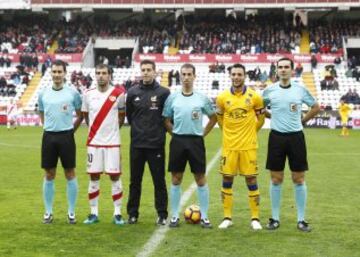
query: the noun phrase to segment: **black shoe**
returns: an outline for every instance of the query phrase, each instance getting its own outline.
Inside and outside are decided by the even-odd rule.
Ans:
[[[75,214],[71,213],[72,214],[68,214],[68,223],[71,224],[76,224],[77,222],[75,216]]]
[[[51,224],[53,221],[53,215],[51,214],[45,213],[43,219],[43,224]]]
[[[128,224],[136,224],[138,222],[138,218],[134,216],[130,216],[128,219]]]
[[[311,228],[309,225],[310,224],[304,221],[299,221],[297,224],[297,226],[298,230],[299,230],[303,232],[311,232],[312,229]]]
[[[169,224],[169,227],[174,228],[179,227],[180,219],[175,217],[172,217]]]
[[[161,226],[165,226],[167,223],[167,219],[163,217],[158,217],[157,221],[156,222],[157,225]]]
[[[270,217],[269,222],[266,226],[266,229],[271,230],[275,230],[279,228],[280,226],[280,222],[277,220],[275,220],[271,218]]]

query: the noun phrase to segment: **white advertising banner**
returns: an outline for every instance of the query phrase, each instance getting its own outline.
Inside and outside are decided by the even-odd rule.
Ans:
[[[31,7],[31,0],[0,0],[0,10],[3,9],[30,9]]]

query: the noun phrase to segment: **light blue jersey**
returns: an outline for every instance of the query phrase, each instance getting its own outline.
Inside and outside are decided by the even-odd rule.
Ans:
[[[272,130],[275,130],[279,132],[285,133],[301,131],[303,128],[301,121],[301,117],[302,105],[304,103],[309,106],[312,107],[316,102],[314,98],[306,88],[301,84],[292,80],[290,88],[281,88],[278,82],[265,89],[263,93],[264,105],[271,107],[271,122],[270,126]]]
[[[173,129],[173,134],[184,135],[194,135],[203,136],[203,129],[202,125],[203,115],[204,114],[208,116],[214,115],[215,111],[210,100],[204,95],[198,92],[194,91],[192,95],[187,96],[182,94],[182,92],[176,92],[171,94],[165,102],[165,106],[163,112],[163,116],[167,118],[171,118],[174,124]]]
[[[64,85],[64,87],[60,90],[55,90],[51,87],[47,87],[42,90],[39,94],[38,99],[38,103],[39,111],[44,113],[44,131],[56,132],[69,130],[73,129],[73,111],[81,109],[81,97],[78,91],[68,85]]]

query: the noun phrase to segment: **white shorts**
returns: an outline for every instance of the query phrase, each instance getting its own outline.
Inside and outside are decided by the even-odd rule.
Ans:
[[[98,174],[104,172],[108,174],[121,174],[120,161],[120,147],[93,147],[87,146],[87,172],[90,174]]]

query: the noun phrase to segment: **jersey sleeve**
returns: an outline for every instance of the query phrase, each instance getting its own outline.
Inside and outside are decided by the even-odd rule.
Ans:
[[[81,98],[80,93],[74,90],[74,107],[76,111],[81,110],[82,103],[82,99]]]
[[[207,116],[211,116],[216,113],[215,112],[215,111],[213,107],[212,103],[208,97],[204,96],[203,97],[204,104],[203,109],[203,114],[204,112]]]
[[[44,112],[43,97],[44,92],[42,91],[41,91],[38,96],[38,109],[40,112]]]
[[[270,103],[269,92],[269,88],[268,88],[264,90],[262,95],[263,103],[263,104],[265,107],[269,105]]]
[[[125,99],[125,95],[124,93],[122,94],[118,97],[118,108],[119,112],[125,112],[125,106],[126,104]]]
[[[262,114],[264,109],[264,101],[262,97],[258,94],[255,94],[254,97],[254,108],[256,112],[256,114]]]
[[[312,107],[316,102],[316,100],[315,99],[305,87],[303,87],[303,92],[304,90],[303,97],[303,103],[304,103],[309,106]]]
[[[217,115],[223,115],[224,113],[223,97],[222,93],[221,95],[219,95],[216,99],[216,111]]]
[[[172,106],[174,97],[174,94],[172,94],[166,99],[163,111],[162,116],[166,118],[172,118],[173,116],[173,110]]]
[[[87,112],[87,113],[89,112],[88,99],[87,101],[88,96],[87,98],[88,94],[86,93],[83,94],[82,104],[81,111],[83,112]]]

